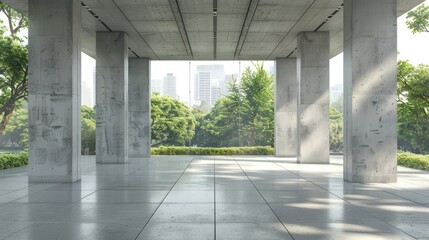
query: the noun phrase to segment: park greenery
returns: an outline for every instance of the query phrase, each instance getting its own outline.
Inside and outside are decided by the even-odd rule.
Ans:
[[[26,17],[20,14],[1,2],[0,3],[0,13],[6,16],[7,20],[6,26],[0,21],[0,96],[0,136],[5,130],[7,125],[10,120],[15,109],[21,107],[22,102],[27,98],[28,94],[28,50],[26,45],[24,39],[18,36],[19,32],[27,27],[28,21]]]

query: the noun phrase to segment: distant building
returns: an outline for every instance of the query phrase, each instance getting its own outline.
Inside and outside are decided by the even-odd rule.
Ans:
[[[212,87],[211,90],[211,97],[212,95],[211,102],[211,106],[214,106],[215,105],[217,100],[218,100],[222,97],[221,92],[221,88],[219,87]]]
[[[330,89],[330,98],[331,103],[336,101],[340,98],[343,97],[343,84],[334,84]]]
[[[87,82],[82,82],[81,87],[81,105],[86,105],[84,106],[92,107],[94,106],[93,97],[93,92],[91,88],[89,87]]]
[[[160,95],[164,95],[163,82],[163,80],[161,79],[151,79],[151,91],[152,93],[156,92],[160,94]]]
[[[168,74],[164,77],[163,88],[164,95],[167,95],[171,97],[172,98],[177,99],[176,82],[176,76],[175,76],[171,73],[166,73]]]
[[[220,87],[221,87],[221,94],[222,96],[226,96],[229,92],[229,86],[234,80],[238,80],[238,74],[232,74],[230,75],[225,75],[225,79]]]
[[[81,105],[84,105],[92,108],[93,107],[95,106],[95,83],[96,75],[95,68],[94,66],[93,75],[88,78],[83,78],[81,82]]]
[[[194,96],[195,100],[207,102],[214,106],[217,100],[221,98],[222,88],[225,88],[225,81],[224,66],[222,65],[216,64],[214,65],[197,65],[197,73],[194,80]]]

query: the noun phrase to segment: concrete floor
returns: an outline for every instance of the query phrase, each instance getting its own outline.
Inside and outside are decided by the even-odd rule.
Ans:
[[[288,159],[268,157],[199,157],[166,156],[142,160],[134,159],[127,165],[95,165],[93,157],[84,157],[82,181],[71,184],[27,184],[26,168],[22,168],[0,171],[0,239],[39,239],[43,240],[60,239],[158,239],[199,239],[258,239],[390,239],[429,239],[429,172],[399,168],[398,184],[354,184],[343,182],[341,157],[332,157],[331,165],[299,165]]]

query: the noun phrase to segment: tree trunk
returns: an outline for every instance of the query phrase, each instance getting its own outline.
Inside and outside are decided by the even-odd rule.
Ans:
[[[11,117],[15,107],[15,101],[10,100],[5,104],[3,113],[3,117],[0,123],[0,135],[2,135]]]

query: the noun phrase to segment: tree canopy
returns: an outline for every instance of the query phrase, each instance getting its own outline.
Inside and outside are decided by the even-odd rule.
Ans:
[[[27,21],[26,17],[15,11],[3,3],[0,3],[0,12],[6,16],[8,20],[9,34],[8,34],[5,26],[0,27],[0,108],[0,135],[2,134],[15,109],[28,95],[28,50],[24,43],[23,39],[19,38],[17,35],[21,29],[27,27]]]
[[[81,106],[81,150],[82,154],[88,155],[92,155],[95,154],[96,148],[96,125],[95,108],[91,108],[87,106]]]
[[[152,146],[171,145],[184,145],[192,139],[195,133],[195,125],[196,123],[195,118],[188,107],[181,102],[168,96],[160,96],[157,94],[152,94],[151,99],[151,112]]]
[[[406,23],[408,27],[413,33],[413,34],[418,33],[425,32],[429,33],[429,7],[423,4],[419,6],[414,10],[410,11],[409,11],[407,15],[407,19]]]
[[[429,70],[429,66],[425,65],[420,65],[416,67],[405,61],[398,61],[398,71],[397,75],[398,83],[398,138],[399,148],[403,150],[412,151],[418,153],[429,153]]]
[[[211,112],[203,118],[198,118],[198,124],[195,138],[193,144],[200,146],[211,147],[244,146],[272,146],[274,139],[274,105],[273,76],[269,74],[264,68],[262,63],[254,63],[255,71],[248,67],[244,71],[241,82],[235,80],[230,83],[229,88],[229,94],[222,99],[218,100]]]

